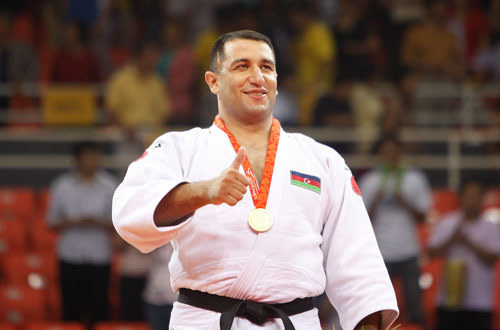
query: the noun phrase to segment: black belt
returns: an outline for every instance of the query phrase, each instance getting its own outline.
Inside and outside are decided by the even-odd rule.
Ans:
[[[221,313],[220,322],[220,330],[230,330],[235,316],[241,316],[246,318],[256,324],[261,325],[269,318],[275,318],[279,317],[283,322],[285,330],[296,330],[288,316],[298,314],[313,309],[313,300],[311,297],[307,298],[297,299],[287,303],[266,304],[247,300],[241,300],[188,289],[181,287],[178,301],[192,306]]]

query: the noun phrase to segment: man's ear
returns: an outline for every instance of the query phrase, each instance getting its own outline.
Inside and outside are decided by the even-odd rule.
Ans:
[[[210,90],[213,94],[218,94],[219,92],[218,80],[218,76],[216,73],[209,71],[208,70],[205,74],[205,80]]]

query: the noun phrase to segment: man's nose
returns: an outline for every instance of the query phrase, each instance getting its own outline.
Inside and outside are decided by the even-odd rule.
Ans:
[[[256,65],[251,67],[250,75],[249,80],[252,84],[262,85],[264,82],[265,81],[260,68],[260,67],[256,66]]]

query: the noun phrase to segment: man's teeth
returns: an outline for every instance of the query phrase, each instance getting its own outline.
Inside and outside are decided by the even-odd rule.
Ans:
[[[247,94],[255,96],[260,96],[266,94],[263,92],[247,92]]]

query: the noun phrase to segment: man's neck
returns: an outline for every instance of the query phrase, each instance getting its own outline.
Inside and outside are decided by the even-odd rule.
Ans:
[[[138,65],[135,66],[136,75],[141,79],[146,79],[150,77],[152,72],[148,69],[143,67],[138,64]]]
[[[268,141],[272,123],[272,116],[264,120],[253,123],[246,123],[236,119],[236,120],[229,116],[225,116],[221,114],[221,117],[229,131],[234,135],[239,144],[246,147],[254,147],[252,148],[267,147]]]
[[[78,170],[78,175],[79,179],[83,182],[90,182],[94,180],[95,176],[95,171],[90,172],[86,172],[81,170],[79,172]]]
[[[480,211],[476,210],[464,210],[464,216],[466,221],[472,222],[476,221],[479,217],[480,215]]]

